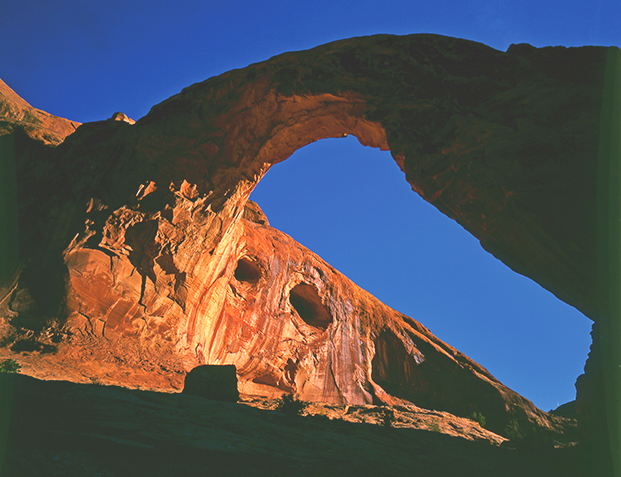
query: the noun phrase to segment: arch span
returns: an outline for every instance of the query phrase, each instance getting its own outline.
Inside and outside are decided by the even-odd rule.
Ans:
[[[506,53],[469,41],[431,35],[392,36],[380,35],[336,42],[306,51],[286,54],[196,84],[160,104],[136,124],[135,160],[121,168],[136,167],[163,182],[189,180],[218,207],[234,196],[238,210],[253,187],[270,166],[289,157],[295,150],[319,139],[352,133],[364,144],[390,150],[414,190],[477,237],[485,248],[514,270],[534,280],[593,319],[599,315],[594,276],[594,220],[598,125],[601,94],[601,74],[606,54],[605,48],[533,48],[527,45],[513,45]]]

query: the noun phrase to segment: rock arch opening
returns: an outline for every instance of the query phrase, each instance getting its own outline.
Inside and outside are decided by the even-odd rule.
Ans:
[[[253,284],[258,282],[261,277],[261,270],[258,264],[254,261],[247,257],[243,257],[238,260],[236,268],[234,274],[235,279],[240,282],[245,282]]]
[[[316,288],[312,285],[305,283],[299,283],[291,289],[289,299],[292,306],[304,322],[311,326],[325,331],[332,322],[332,317],[328,310],[323,304]]]
[[[484,250],[473,236],[414,193],[388,153],[360,146],[356,137],[342,139],[325,139],[300,149],[288,160],[274,166],[257,186],[251,198],[261,206],[273,226],[290,235],[386,304],[420,321],[436,335],[486,367],[500,380],[546,411],[575,397],[575,380],[582,372],[590,344],[590,322],[578,311],[562,302],[531,280],[515,273]]]

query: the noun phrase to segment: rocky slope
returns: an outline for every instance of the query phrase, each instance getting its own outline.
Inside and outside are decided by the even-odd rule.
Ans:
[[[596,193],[600,110],[607,48],[537,48],[515,44],[505,53],[468,41],[430,35],[378,36],[338,41],[304,52],[288,53],[192,86],[159,105],[134,125],[120,118],[82,125],[57,147],[43,146],[24,127],[0,138],[6,157],[13,158],[17,189],[5,193],[16,205],[19,236],[8,234],[6,266],[0,275],[3,353],[37,353],[50,362],[48,375],[103,377],[111,382],[135,385],[142,381],[155,388],[175,387],[181,373],[202,362],[237,364],[245,392],[271,394],[294,391],[305,398],[350,403],[411,401],[457,413],[477,409],[490,415],[491,426],[501,428],[512,415],[553,427],[553,420],[499,383],[481,367],[431,335],[422,325],[382,305],[312,254],[268,226],[242,218],[261,214],[246,207],[249,193],[270,167],[303,146],[318,139],[353,134],[363,144],[391,151],[413,189],[476,236],[486,248],[513,269],[528,276],[606,327],[611,323],[609,302],[600,298],[596,270]],[[583,415],[601,415],[599,366],[601,333],[594,333],[594,349],[578,406]],[[43,367],[23,361],[30,373]],[[6,112],[26,110],[20,101]]]

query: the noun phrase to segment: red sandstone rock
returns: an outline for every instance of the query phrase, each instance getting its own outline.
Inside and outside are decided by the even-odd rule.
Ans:
[[[126,116],[123,112],[117,112],[113,114],[113,116],[109,119],[116,121],[121,121],[125,122],[129,124],[135,124],[134,120]]]
[[[59,144],[65,137],[74,132],[80,123],[51,115],[43,111],[36,109],[31,106],[14,92],[9,86],[0,79],[0,135],[6,134],[19,126],[31,137],[47,144]]]
[[[420,407],[448,411],[465,417],[475,410],[487,416],[492,429],[502,430],[508,416],[518,415],[548,427],[561,425],[500,383],[483,368],[438,339],[421,324],[389,308],[286,235],[266,225],[241,219],[225,242],[226,253],[201,250],[202,239],[214,228],[211,224],[193,225],[190,214],[195,202],[180,197],[169,218],[140,221],[141,215],[124,208],[109,217],[98,249],[78,248],[65,254],[71,284],[65,332],[70,333],[51,361],[73,366],[71,372],[55,370],[51,375],[79,380],[90,375],[105,382],[163,389],[179,388],[183,373],[199,363],[236,365],[242,394],[273,397],[291,391],[304,400],[348,404],[407,404],[411,401]],[[205,280],[216,264],[219,278],[212,282]],[[187,269],[175,258],[186,256],[192,265]],[[41,370],[26,367],[27,373],[44,377]],[[82,360],[91,354],[99,368]],[[34,364],[44,370],[48,367],[38,359]],[[142,368],[143,373],[132,374],[132,367]],[[254,204],[251,209],[256,216],[260,210]]]
[[[23,360],[25,370],[33,375],[85,379],[92,375],[109,383],[178,390],[184,373],[199,364],[236,364],[242,392],[272,396],[294,391],[303,399],[340,403],[399,403],[404,401],[459,414],[482,411],[492,428],[500,429],[512,415],[553,426],[555,421],[493,378],[486,370],[429,333],[421,324],[388,308],[289,237],[269,227],[256,207],[246,208],[249,193],[267,170],[302,146],[322,138],[353,134],[364,144],[390,151],[415,191],[478,237],[484,246],[511,267],[533,279],[595,318],[600,310],[594,279],[593,215],[601,71],[606,49],[534,49],[519,45],[504,53],[470,42],[429,35],[398,37],[382,35],[338,42],[304,52],[288,54],[196,84],[159,105],[134,125],[122,120],[85,124],[53,151],[16,136],[22,245],[19,272],[4,280],[0,306],[5,319],[0,330],[6,343],[33,342],[56,347],[45,359]]]

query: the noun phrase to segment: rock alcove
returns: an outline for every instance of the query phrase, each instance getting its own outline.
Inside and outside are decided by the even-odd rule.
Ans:
[[[325,331],[333,320],[328,310],[324,305],[318,292],[315,286],[305,283],[299,283],[290,290],[289,296],[289,300],[299,317],[308,325],[319,329]]]
[[[237,267],[235,269],[234,276],[237,281],[250,283],[251,284],[257,283],[261,277],[261,270],[257,263],[251,259],[247,257],[241,257],[237,263]]]

